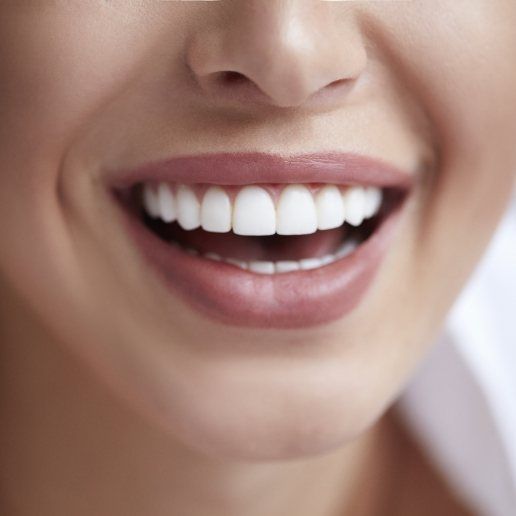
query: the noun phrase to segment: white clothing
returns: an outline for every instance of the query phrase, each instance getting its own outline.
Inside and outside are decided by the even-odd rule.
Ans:
[[[397,405],[409,428],[426,450],[437,468],[459,495],[482,516],[516,516],[516,194],[493,239],[485,256],[451,311],[439,340],[399,399]]]

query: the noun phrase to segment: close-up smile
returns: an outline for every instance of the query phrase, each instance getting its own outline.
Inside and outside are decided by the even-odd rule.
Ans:
[[[285,158],[258,153],[252,154],[218,154],[178,158],[141,167],[124,174],[117,180],[114,193],[124,210],[130,231],[141,252],[170,287],[192,305],[213,317],[229,324],[262,327],[301,327],[324,323],[341,317],[356,307],[369,287],[389,248],[399,216],[413,182],[411,175],[379,161],[358,156],[338,153]]]
[[[435,516],[515,516],[516,480],[514,333],[516,230],[516,0],[414,0],[406,1],[176,0],[0,1],[0,502],[0,516]]]

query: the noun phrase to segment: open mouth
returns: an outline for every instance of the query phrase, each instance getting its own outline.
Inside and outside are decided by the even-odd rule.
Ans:
[[[131,171],[119,173],[111,186],[126,216],[127,227],[141,253],[170,289],[203,313],[230,325],[274,328],[300,328],[329,322],[341,317],[356,307],[368,289],[393,239],[394,229],[414,180],[413,176],[376,160],[344,154],[305,155],[287,158],[266,154],[214,154],[180,157],[147,165]]]
[[[134,185],[123,193],[123,202],[145,227],[167,244],[178,246],[187,253],[227,264],[257,274],[279,274],[316,269],[327,266],[355,252],[375,231],[386,217],[403,200],[403,193],[400,189],[389,188],[319,184],[290,184],[234,186],[190,185],[146,182]]]

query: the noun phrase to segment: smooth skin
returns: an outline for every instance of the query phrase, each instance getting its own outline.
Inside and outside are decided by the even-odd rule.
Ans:
[[[229,0],[202,2],[99,0],[5,0],[0,3],[0,426],[0,513],[8,515],[144,516],[353,516],[385,514],[425,514],[461,514],[455,500],[393,418],[390,408],[437,335],[447,312],[482,255],[509,200],[516,169],[516,3],[512,0],[415,0],[411,1]],[[173,155],[234,150],[297,153],[337,150],[379,157],[412,172],[417,182],[392,249],[368,295],[353,313],[331,324],[301,331],[240,329],[211,321],[173,296],[157,278],[123,228],[120,213],[109,193],[110,171]]]

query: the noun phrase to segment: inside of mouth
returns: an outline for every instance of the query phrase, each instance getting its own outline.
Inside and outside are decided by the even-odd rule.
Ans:
[[[300,235],[242,236],[232,232],[224,233],[215,233],[206,231],[200,228],[193,230],[183,230],[177,222],[167,223],[149,216],[142,207],[141,198],[141,189],[136,189],[126,202],[130,202],[133,210],[147,228],[163,241],[172,244],[178,245],[189,252],[215,258],[252,262],[256,261],[267,262],[297,261],[315,258],[336,257],[341,258],[350,253],[370,238],[380,226],[388,214],[400,201],[402,196],[400,192],[393,189],[385,189],[382,206],[377,215],[356,227],[346,223],[335,229],[319,230],[312,234]]]
[[[231,258],[248,262],[253,261],[297,261],[309,258],[318,258],[336,253],[345,242],[353,239],[359,243],[363,242],[367,237],[369,232],[362,228],[353,228],[344,226],[335,229],[320,231],[307,235],[299,235],[285,236],[281,235],[261,236],[243,236],[232,233],[211,233],[200,228],[192,231],[185,231],[177,223],[167,224],[144,216],[145,225],[164,241],[176,243],[188,250],[193,250],[202,255],[213,254],[226,258]]]

